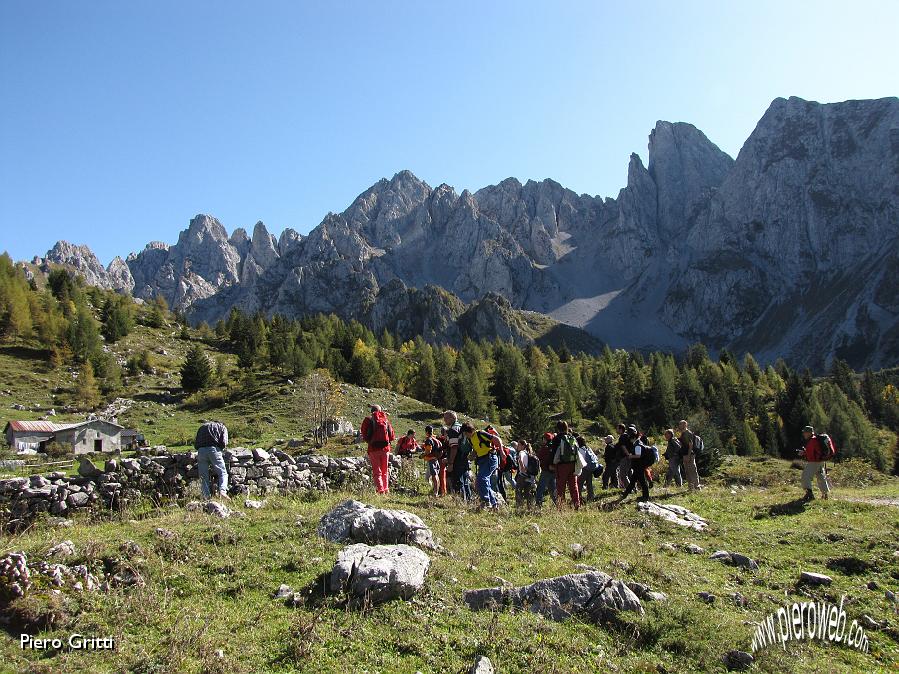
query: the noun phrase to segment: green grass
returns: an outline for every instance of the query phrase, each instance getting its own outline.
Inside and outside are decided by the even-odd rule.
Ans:
[[[434,530],[448,552],[434,555],[425,591],[416,598],[358,611],[329,600],[319,606],[289,608],[269,597],[281,582],[301,589],[330,568],[339,547],[314,535],[319,516],[348,495],[372,502],[373,494],[330,494],[312,502],[298,497],[269,497],[267,508],[224,522],[178,508],[146,509],[118,516],[81,514],[72,529],[55,529],[42,521],[24,534],[2,540],[1,551],[22,550],[39,559],[54,542],[71,537],[82,563],[97,565],[121,557],[120,546],[125,539],[138,542],[144,553],[128,560],[145,578],[145,587],[66,597],[62,611],[68,622],[45,635],[66,636],[72,632],[115,636],[120,649],[114,653],[23,653],[12,636],[2,637],[0,653],[8,671],[262,672],[276,671],[462,672],[477,654],[486,654],[504,671],[652,671],[685,672],[722,670],[720,655],[732,648],[749,650],[752,624],[783,605],[812,596],[838,601],[845,593],[851,620],[865,613],[890,623],[889,631],[870,632],[870,656],[836,645],[789,645],[786,653],[771,647],[756,659],[759,671],[893,671],[899,664],[896,614],[883,597],[883,589],[899,586],[896,556],[899,522],[897,509],[838,500],[816,501],[782,515],[778,509],[801,494],[793,484],[733,490],[721,480],[699,494],[673,494],[669,500],[687,506],[713,523],[707,532],[689,532],[638,513],[631,504],[607,512],[594,507],[575,513],[550,510],[538,515],[478,514],[455,500],[417,496],[393,496],[380,503],[416,511]],[[646,604],[647,615],[608,630],[576,619],[557,624],[526,612],[470,613],[461,600],[462,589],[498,585],[498,577],[518,585],[574,571],[578,563],[593,565],[623,579],[643,582],[670,595],[667,604]],[[697,555],[659,550],[662,543],[687,544],[746,553],[760,562],[758,572],[741,571]],[[820,571],[835,578],[832,587],[810,591],[795,586],[800,569]],[[876,488],[839,490],[839,498],[899,493],[894,481]],[[749,600],[749,608],[736,608],[727,597],[737,591]],[[567,553],[572,542],[585,545],[584,557],[575,561]],[[719,599],[711,607],[695,598],[698,591],[713,592]],[[160,526],[177,533],[174,542],[164,541],[153,532]],[[864,587],[871,579],[880,583],[877,592]]]
[[[142,587],[54,598],[41,586],[15,611],[58,620],[40,635],[65,637],[72,632],[117,638],[117,652],[22,652],[14,629],[0,637],[0,672],[465,672],[476,654],[488,655],[501,672],[689,672],[722,670],[721,655],[731,649],[749,650],[754,625],[779,607],[812,596],[838,601],[845,593],[850,620],[866,613],[890,626],[881,632],[867,630],[872,652],[866,656],[839,645],[790,644],[786,653],[773,647],[757,656],[757,672],[895,671],[899,666],[899,615],[884,598],[884,589],[899,590],[899,508],[862,501],[899,497],[899,483],[856,461],[836,464],[831,471],[837,499],[800,504],[799,471],[787,461],[728,457],[708,489],[698,494],[672,494],[657,488],[654,498],[686,506],[712,522],[707,532],[689,532],[638,513],[631,503],[611,511],[590,507],[577,513],[479,514],[453,499],[431,500],[421,482],[418,495],[395,495],[380,501],[371,493],[331,493],[312,500],[298,496],[269,497],[267,508],[224,522],[175,507],[139,506],[127,513],[79,512],[72,528],[55,528],[43,519],[21,534],[0,538],[0,555],[19,549],[40,560],[52,544],[71,537],[77,547],[77,562],[99,567],[133,566],[146,582]],[[434,554],[425,590],[413,600],[353,611],[332,600],[291,609],[270,595],[283,582],[299,590],[330,569],[339,547],[315,536],[317,519],[334,504],[350,496],[417,512],[442,540],[447,553]],[[272,374],[262,375],[218,407],[208,409],[180,395],[177,372],[190,342],[179,340],[177,328],[153,330],[141,326],[111,349],[122,358],[144,347],[152,351],[156,372],[123,383],[135,405],[118,421],[143,431],[151,444],[186,449],[201,418],[216,417],[230,425],[234,445],[269,447],[282,439],[301,438],[310,430],[300,413],[300,384]],[[576,619],[557,624],[526,612],[470,613],[461,600],[463,589],[498,585],[501,578],[517,585],[578,570],[576,564],[589,564],[622,579],[643,582],[670,596],[665,604],[647,604],[644,618],[627,617],[617,628],[598,627]],[[51,367],[41,352],[8,346],[0,348],[0,391],[11,390],[0,398],[7,419],[33,419],[42,413],[8,409],[14,403],[58,409],[71,402],[71,369]],[[390,391],[344,386],[342,414],[358,426],[373,401],[385,405],[399,434],[437,420],[440,410]],[[706,558],[718,548],[739,552],[759,560],[758,572],[741,571]],[[801,568],[833,576],[832,587],[811,590],[795,585]],[[338,455],[362,454],[365,450],[344,437],[318,451]],[[659,546],[692,542],[706,548],[706,556],[666,551]],[[137,556],[124,554],[119,547],[130,539],[144,551]],[[749,600],[747,608],[733,606],[728,596],[738,591]],[[716,594],[718,601],[707,606],[695,596],[700,590]],[[586,546],[581,560],[568,556],[572,542]],[[209,347],[210,356],[224,356],[233,374],[235,357]],[[157,537],[157,526],[175,532],[173,542]],[[82,419],[84,413],[60,414],[56,420]],[[872,579],[881,586],[875,592],[864,587]]]

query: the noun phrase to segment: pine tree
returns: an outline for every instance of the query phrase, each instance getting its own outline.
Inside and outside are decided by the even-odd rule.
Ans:
[[[212,369],[209,360],[200,344],[194,344],[189,350],[185,360],[181,368],[181,383],[182,387],[186,392],[191,393],[207,388],[210,384],[212,379]]]
[[[380,368],[378,363],[372,355],[368,353],[359,353],[352,356],[350,362],[349,371],[350,381],[359,386],[373,386],[380,373]]]
[[[166,322],[166,315],[168,312],[168,306],[166,301],[163,296],[158,296],[151,302],[146,322],[149,327],[160,328],[164,326]]]
[[[524,439],[534,444],[538,442],[542,434],[548,429],[549,421],[545,402],[539,396],[534,376],[528,376],[523,381],[516,393],[511,410],[511,426],[514,439]]]
[[[74,356],[80,363],[90,359],[101,350],[101,339],[98,325],[83,300],[77,307],[75,314],[69,322],[67,340]]]
[[[129,334],[132,327],[132,319],[128,299],[120,296],[108,298],[104,304],[102,312],[102,326],[101,330],[104,338],[107,342],[112,343],[116,342]]]
[[[96,381],[93,367],[89,361],[85,361],[80,369],[78,378],[76,384],[75,396],[78,403],[83,409],[94,409],[100,402],[100,393]]]
[[[520,350],[512,344],[501,344],[496,347],[495,356],[494,379],[492,390],[497,406],[502,409],[510,409],[517,390],[527,375],[527,370],[524,358]]]
[[[412,392],[414,397],[424,402],[433,403],[436,386],[437,375],[432,346],[425,344],[420,349],[418,366],[412,384]]]
[[[677,410],[675,393],[676,383],[676,367],[673,360],[668,360],[660,354],[653,354],[651,358],[650,387],[650,395],[653,423],[657,426],[666,427],[674,423]]]
[[[736,451],[738,455],[747,456],[760,456],[763,452],[762,447],[757,436],[748,419],[744,419],[742,423],[738,425],[736,433]]]

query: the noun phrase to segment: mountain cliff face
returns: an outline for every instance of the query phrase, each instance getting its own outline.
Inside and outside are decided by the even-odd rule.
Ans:
[[[529,341],[548,331],[595,345],[579,328],[616,347],[681,349],[694,340],[739,352],[752,351],[767,361],[783,355],[795,364],[821,368],[835,354],[859,367],[895,365],[899,357],[899,99],[822,104],[793,98],[774,100],[734,161],[691,124],[659,122],[649,136],[648,164],[631,155],[627,184],[614,199],[577,194],[550,180],[521,182],[511,178],[473,193],[442,185],[433,189],[406,170],[373,185],[340,214],[330,214],[305,237],[286,229],[277,240],[258,222],[250,238],[242,228],[230,235],[214,217],[197,215],[172,247],[157,242],[104,270],[90,251],[59,242],[47,259],[72,266],[89,281],[149,298],[159,295],[197,321],[221,318],[232,307],[291,315],[328,311],[367,322],[372,328],[456,343],[465,333]],[[538,326],[537,313],[553,318],[551,328]]]

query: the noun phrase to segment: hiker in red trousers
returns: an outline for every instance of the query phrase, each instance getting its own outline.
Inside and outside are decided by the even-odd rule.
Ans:
[[[360,432],[362,437],[368,444],[368,456],[371,463],[374,482],[378,494],[387,494],[389,490],[389,457],[391,444],[395,438],[395,432],[386,415],[378,405],[372,405],[371,410],[371,415],[362,422]]]

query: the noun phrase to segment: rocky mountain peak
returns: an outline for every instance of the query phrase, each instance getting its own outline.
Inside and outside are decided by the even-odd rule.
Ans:
[[[681,122],[676,123],[658,121],[649,138],[649,161],[648,170],[656,185],[658,204],[658,228],[663,239],[686,235],[698,213],[709,199],[711,190],[719,187],[733,166],[734,160],[721,150],[693,125]]]
[[[519,337],[541,331],[539,312],[587,331],[614,346],[679,350],[695,339],[737,352],[752,351],[763,361],[785,356],[796,364],[821,367],[832,354],[844,355],[855,366],[899,363],[899,320],[893,279],[899,252],[899,98],[823,104],[792,98],[774,100],[734,161],[692,124],[659,121],[649,136],[646,166],[637,154],[630,155],[627,184],[614,199],[579,195],[551,180],[506,180],[471,193],[443,184],[433,189],[407,170],[375,182],[339,214],[330,213],[305,237],[286,229],[277,241],[262,223],[229,236],[214,217],[198,214],[172,247],[156,243],[105,270],[85,252],[60,245],[54,257],[81,266],[94,282],[127,286],[127,265],[138,297],[164,296],[174,308],[189,309],[192,320],[216,320],[233,306],[294,316],[331,311],[371,326],[453,342],[468,332]]]

